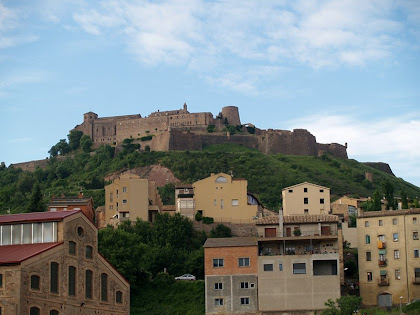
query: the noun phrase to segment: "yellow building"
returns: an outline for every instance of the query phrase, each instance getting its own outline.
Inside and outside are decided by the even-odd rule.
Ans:
[[[357,224],[358,228],[359,272],[360,294],[363,299],[362,304],[369,305],[389,306],[393,304],[406,303],[420,299],[420,242],[419,238],[420,226],[420,209],[366,212],[358,217]]]
[[[330,209],[330,190],[329,188],[306,182],[304,182],[299,184],[284,188],[282,191],[283,209],[284,215],[313,215],[328,214]]]
[[[113,180],[113,182],[105,187],[105,220],[106,224],[114,225],[127,220],[136,221],[137,218],[147,221],[152,222],[155,214],[162,211],[163,205],[155,183],[154,181],[150,181],[147,179],[143,179],[136,175],[128,173],[126,173]]]
[[[195,208],[197,212],[201,212],[203,216],[212,217],[215,222],[248,223],[253,222],[253,219],[258,216],[259,204],[257,200],[251,195],[247,193],[247,180],[240,178],[233,178],[229,175],[224,173],[213,174],[209,177],[194,183],[193,185]]]

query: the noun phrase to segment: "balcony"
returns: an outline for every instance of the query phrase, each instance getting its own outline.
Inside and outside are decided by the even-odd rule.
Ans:
[[[414,277],[413,280],[413,284],[420,284],[420,277]]]
[[[385,278],[380,278],[378,284],[378,286],[389,286],[389,279],[387,278],[383,279]]]
[[[382,259],[384,260],[379,259],[381,260],[378,260],[378,265],[381,267],[387,266],[387,259]]]
[[[386,249],[386,242],[382,241],[378,241],[378,249]]]

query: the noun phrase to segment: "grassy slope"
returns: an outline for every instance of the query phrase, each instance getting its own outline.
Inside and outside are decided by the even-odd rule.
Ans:
[[[203,279],[198,281],[188,282],[177,282],[167,285],[153,286],[152,284],[141,289],[139,293],[131,297],[131,314],[137,314],[160,315],[166,314],[181,315],[197,315],[205,313],[205,288]]]

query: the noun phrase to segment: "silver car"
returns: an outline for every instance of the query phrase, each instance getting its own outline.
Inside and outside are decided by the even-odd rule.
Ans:
[[[196,280],[196,277],[194,275],[188,274],[184,274],[184,275],[177,277],[175,277],[175,280],[183,280],[192,281]]]

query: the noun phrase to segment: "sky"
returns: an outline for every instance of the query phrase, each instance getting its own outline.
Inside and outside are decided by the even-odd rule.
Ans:
[[[0,160],[8,164],[48,157],[48,150],[61,139],[66,138],[70,130],[83,121],[83,113],[93,111],[101,117],[130,114],[146,116],[155,111],[180,109],[186,101],[190,112],[211,112],[216,116],[224,106],[238,106],[242,123],[252,123],[263,130],[269,128],[288,130],[303,128],[309,130],[320,143],[348,143],[348,157],[363,162],[388,162],[395,175],[420,187],[420,26],[420,0],[386,0],[288,1],[284,0],[216,1],[193,0],[151,1],[108,0],[98,1],[72,0],[0,0]]]

